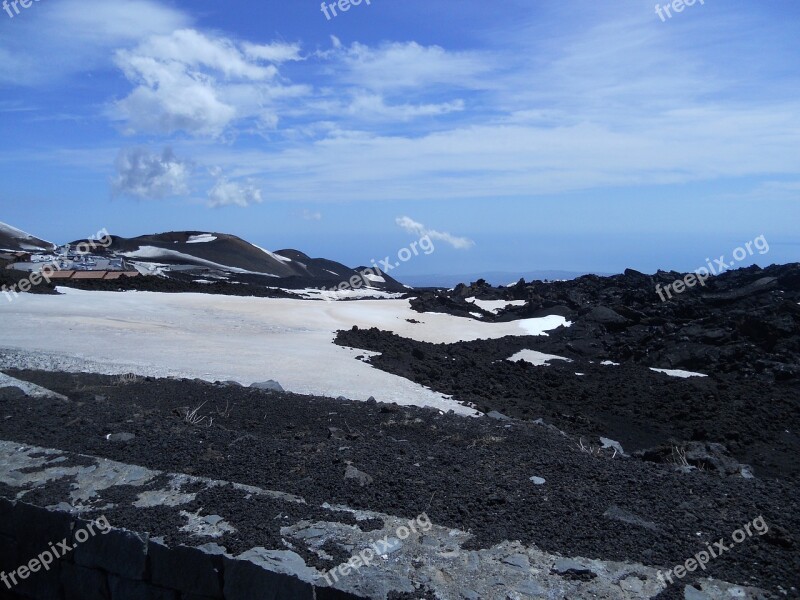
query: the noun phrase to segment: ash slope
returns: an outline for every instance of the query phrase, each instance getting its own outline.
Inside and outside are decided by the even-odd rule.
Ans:
[[[127,384],[118,378],[92,375],[13,371],[12,376],[39,384],[67,396],[69,401],[45,398],[33,402],[7,389],[0,396],[0,439],[98,456],[172,472],[181,472],[294,493],[316,507],[325,502],[393,514],[417,515],[425,509],[434,522],[474,533],[471,548],[486,548],[513,538],[565,556],[597,557],[606,560],[628,560],[665,568],[684,562],[712,540],[731,537],[732,532],[761,514],[770,526],[769,534],[750,538],[708,565],[708,576],[797,596],[800,554],[792,534],[800,529],[797,486],[781,481],[719,477],[707,472],[679,473],[668,467],[609,455],[591,456],[578,450],[573,440],[548,428],[530,423],[465,418],[428,409],[271,393],[197,381],[141,379]],[[257,511],[249,516],[253,532],[279,540],[274,520]],[[183,418],[186,409],[202,405],[203,427],[190,426]],[[344,476],[349,464],[373,478],[364,486]],[[109,433],[128,433],[136,436],[124,443],[105,439]],[[531,476],[544,478],[544,485],[533,485]],[[693,582],[691,574],[679,586]]]

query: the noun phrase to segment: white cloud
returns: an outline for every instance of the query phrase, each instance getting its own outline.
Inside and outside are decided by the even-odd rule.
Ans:
[[[348,114],[366,121],[409,121],[417,118],[444,115],[449,113],[463,111],[465,107],[463,100],[434,104],[409,104],[387,105],[383,97],[375,94],[357,94],[346,108]]]
[[[393,42],[374,48],[357,42],[343,50],[336,46],[343,70],[342,80],[372,90],[382,90],[406,88],[420,89],[436,85],[481,89],[486,87],[486,79],[480,76],[490,73],[495,66],[486,53],[466,51],[450,51],[438,46],[424,46],[414,42],[401,43]]]
[[[189,193],[188,180],[192,170],[192,164],[175,156],[171,148],[165,148],[160,156],[142,148],[127,148],[121,150],[116,161],[116,175],[112,181],[112,187],[115,194],[136,197],[146,199],[159,199],[167,197],[185,195]]]
[[[426,236],[434,240],[439,240],[449,244],[454,248],[461,250],[468,249],[475,245],[475,242],[465,237],[458,237],[445,232],[441,232],[427,228],[422,224],[406,216],[396,218],[396,224],[406,231],[421,238]]]
[[[263,60],[272,63],[278,64],[289,61],[298,61],[302,60],[300,53],[301,48],[299,44],[290,44],[279,42],[263,45],[254,44],[247,42],[241,46],[248,57]]]
[[[213,208],[227,206],[234,206],[245,207],[263,202],[261,191],[252,179],[248,179],[244,181],[230,181],[223,175],[219,169],[213,169],[212,174],[217,176],[217,180],[212,188],[208,193],[209,200],[208,206]]]
[[[273,64],[262,64],[267,58],[267,46],[249,46],[250,54],[230,39],[209,36],[194,30],[177,30],[166,36],[152,36],[132,50],[121,50],[116,53],[116,63],[135,88],[129,95],[115,104],[112,116],[126,123],[126,132],[131,134],[143,132],[169,134],[179,131],[202,137],[219,137],[237,121],[248,120],[257,128],[274,129],[279,121],[272,104],[278,100],[301,96],[309,91],[305,86],[287,86],[273,81],[278,72]],[[273,60],[282,50],[273,48]]]
[[[152,0],[62,0],[27,11],[24,19],[15,19],[13,26],[5,27],[0,40],[0,82],[15,86],[26,85],[51,85],[74,74],[111,66],[111,51],[133,44],[150,35],[168,33],[191,24],[191,19],[183,13]]]

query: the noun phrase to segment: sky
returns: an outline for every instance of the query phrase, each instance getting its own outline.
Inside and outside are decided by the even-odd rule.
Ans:
[[[172,230],[229,232],[272,250],[292,248],[354,266],[393,255],[426,234],[435,242],[435,251],[406,261],[393,276],[492,271],[523,272],[548,269],[611,273],[629,268],[693,270],[763,235],[770,250],[745,257],[738,265],[800,262],[800,4],[795,0],[696,0],[692,6],[647,0],[502,0],[364,0],[345,11],[314,0],[225,0],[24,0],[27,5],[9,2],[0,9],[0,220],[57,243],[87,237],[102,229],[126,237]]]

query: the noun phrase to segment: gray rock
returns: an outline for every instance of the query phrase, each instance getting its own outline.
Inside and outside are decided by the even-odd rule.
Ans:
[[[642,591],[644,587],[644,583],[639,577],[635,576],[630,576],[620,581],[619,585],[624,591],[639,595]]]
[[[490,418],[502,421],[508,421],[512,420],[511,418],[497,411],[491,411],[486,415]]]
[[[552,568],[553,572],[563,576],[583,577],[594,578],[598,575],[589,568],[575,560],[567,558],[563,558],[557,560]]]
[[[256,382],[250,385],[250,389],[251,388],[268,391],[285,392],[284,388],[276,381],[272,380],[269,380],[264,382]]]
[[[545,589],[538,583],[532,580],[522,582],[516,586],[515,591],[528,597],[535,598],[543,598],[547,597]]]
[[[8,386],[0,388],[0,400],[7,401],[14,401],[19,400],[26,397],[25,392],[21,388],[13,386]]]
[[[344,480],[354,480],[358,482],[361,487],[371,484],[373,482],[373,478],[369,475],[359,470],[351,465],[348,465],[344,475]]]
[[[702,591],[697,589],[691,585],[687,585],[684,589],[684,596],[685,600],[712,600],[711,596]]]
[[[503,558],[501,562],[507,565],[520,569],[526,570],[530,568],[530,563],[527,555],[523,554],[515,554]]]
[[[608,307],[602,306],[598,306],[591,310],[585,317],[587,321],[599,323],[605,325],[620,325],[628,323],[627,319]]]
[[[620,455],[624,455],[624,450],[620,443],[614,440],[604,437],[600,437],[600,441],[603,448],[607,448],[616,449]]]
[[[239,600],[262,600],[266,598],[295,598],[299,600],[311,600],[316,597],[314,589],[310,582],[314,580],[316,571],[306,566],[303,558],[291,551],[271,551],[258,547],[246,552],[235,559],[224,558],[224,597]]]
[[[542,485],[546,483],[546,479],[537,476],[533,476],[529,479],[536,485]]]
[[[603,516],[609,519],[647,529],[653,531],[657,531],[658,527],[655,523],[645,520],[638,516],[615,505],[613,505],[605,511]]]
[[[135,439],[136,435],[126,432],[122,432],[120,433],[108,434],[106,437],[107,440],[113,442],[128,442]]]

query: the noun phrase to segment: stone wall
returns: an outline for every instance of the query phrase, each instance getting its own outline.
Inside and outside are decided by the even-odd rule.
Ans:
[[[73,549],[44,570],[40,568],[23,579],[16,575],[17,585],[0,584],[0,598],[27,598],[42,600],[254,600],[290,599],[346,600],[360,597],[339,590],[318,587],[287,574],[269,570],[248,560],[229,558],[215,543],[196,548],[183,546],[170,548],[144,534],[118,529],[91,536],[80,544],[75,537],[76,532],[87,527],[88,522],[68,512],[38,507],[22,502],[0,498],[0,570],[8,577],[22,566],[65,539]]]

